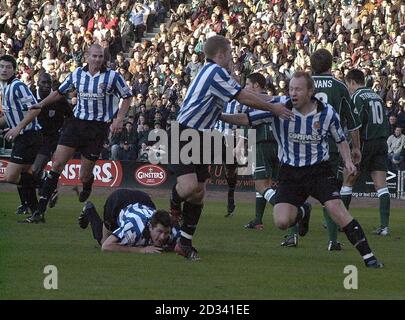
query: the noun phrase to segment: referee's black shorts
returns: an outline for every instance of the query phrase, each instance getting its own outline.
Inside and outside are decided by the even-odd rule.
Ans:
[[[40,131],[31,130],[19,135],[15,138],[11,154],[10,161],[17,164],[21,164],[26,165],[34,163],[36,156],[38,152],[41,147],[43,140],[42,135]]]
[[[211,157],[211,150],[204,150],[203,137],[203,132],[195,130],[198,134],[199,144],[199,152],[200,152],[197,163],[193,163],[187,164],[182,163],[181,155],[181,151],[183,147],[190,143],[192,138],[190,136],[187,141],[183,141],[172,139],[172,133],[173,132],[169,131],[169,156],[170,154],[168,169],[174,174],[178,177],[183,175],[195,173],[197,177],[198,182],[204,182],[210,177],[209,168],[209,164],[204,164],[204,160],[203,158],[204,152],[210,152],[210,157]],[[194,129],[183,126],[179,124],[179,139],[182,132],[187,129],[193,130]],[[172,151],[177,152],[178,150],[177,159],[173,160],[174,155],[173,155]],[[191,159],[192,157],[192,149],[188,154]],[[177,146],[172,146],[173,142],[177,144]],[[208,162],[211,162],[211,158],[210,158]]]
[[[316,165],[301,167],[296,167],[285,165],[281,166],[279,174],[279,182],[277,191],[275,197],[275,203],[288,203],[298,207],[302,206],[309,196],[311,196],[319,201],[322,205],[329,200],[340,199],[340,191],[339,184],[334,174],[331,169],[329,162],[326,161]]]
[[[151,199],[149,195],[144,192],[136,190],[126,189],[118,189],[110,194],[107,199],[104,206],[103,220],[105,226],[109,231],[113,232],[119,227],[117,223],[117,219],[121,210],[127,207],[128,205],[137,203],[145,205],[153,209],[156,209],[155,205]]]
[[[86,158],[92,161],[99,159],[99,156],[104,144],[108,138],[109,124],[105,122],[97,121],[82,120],[77,118],[71,118],[65,120],[59,140],[58,145],[63,145],[69,147],[74,148]]]
[[[53,135],[43,133],[43,142],[38,152],[38,154],[44,155],[45,156],[51,158],[57,147],[59,138],[59,134],[58,133]]]

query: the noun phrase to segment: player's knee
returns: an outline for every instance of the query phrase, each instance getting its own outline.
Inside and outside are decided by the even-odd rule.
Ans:
[[[274,218],[274,222],[277,228],[281,229],[282,230],[287,230],[290,225],[290,219],[289,221],[288,217],[282,216],[275,216]]]
[[[52,171],[59,173],[61,173],[63,170],[65,165],[66,164],[59,161],[55,160],[52,165]]]
[[[14,184],[18,184],[19,180],[18,176],[13,174],[8,174],[6,173],[5,177],[5,181],[8,183]]]
[[[342,204],[341,200],[332,200],[325,203],[325,207],[330,214],[330,215],[335,216],[341,215],[346,213],[346,210]]]
[[[177,187],[178,194],[183,198],[187,198],[192,197],[194,198],[199,191],[199,187],[197,182],[191,181],[184,181],[186,182],[178,183],[176,189]]]

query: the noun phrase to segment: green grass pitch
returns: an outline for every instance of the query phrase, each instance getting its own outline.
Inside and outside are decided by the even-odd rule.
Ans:
[[[405,211],[393,208],[391,215],[392,235],[384,238],[371,235],[371,231],[379,222],[377,209],[353,209],[352,213],[360,222],[365,230],[374,253],[386,264],[386,269],[370,270],[365,268],[358,254],[341,232],[338,239],[345,244],[343,252],[328,252],[326,234],[322,226],[322,215],[320,206],[315,206],[312,215],[309,234],[300,240],[298,248],[284,248],[279,245],[284,233],[276,229],[270,216],[271,208],[267,207],[264,221],[265,227],[264,231],[245,230],[241,227],[252,218],[254,211],[254,202],[237,203],[236,216],[224,219],[225,204],[221,202],[207,201],[194,241],[202,260],[197,262],[191,262],[173,253],[157,255],[102,253],[89,231],[78,228],[77,219],[81,206],[76,197],[69,195],[62,195],[56,207],[48,211],[46,224],[33,225],[18,224],[19,217],[14,214],[17,204],[17,193],[1,192],[0,197],[0,299],[204,299],[255,299],[405,299]],[[48,290],[44,289],[44,268],[48,265],[55,265],[58,271],[58,290]],[[358,290],[346,290],[343,285],[346,275],[343,271],[346,265],[355,265],[358,269]],[[105,197],[93,195],[92,199],[101,215]],[[167,207],[168,199],[154,199],[158,207]]]

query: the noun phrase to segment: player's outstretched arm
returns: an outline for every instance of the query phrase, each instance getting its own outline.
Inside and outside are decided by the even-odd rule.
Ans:
[[[64,96],[57,90],[55,91],[54,91],[45,98],[45,99],[38,103],[32,106],[31,109],[40,109],[45,106],[52,104],[62,98]]]
[[[255,94],[248,90],[244,89],[239,92],[236,98],[237,101],[243,104],[259,110],[268,111],[272,112],[274,115],[279,117],[283,119],[289,119],[294,116],[293,112],[282,104],[278,103],[276,104],[267,102],[263,99],[263,95],[259,95]]]
[[[118,133],[122,130],[123,126],[123,122],[126,115],[127,114],[130,107],[132,101],[132,97],[130,97],[122,100],[122,102],[117,114],[117,116],[113,121],[110,128],[112,134],[114,134]]]
[[[220,121],[221,120],[228,123],[234,124],[239,126],[246,125],[246,126],[249,125],[249,120],[247,114],[242,113],[240,114],[232,114],[222,113],[220,117]]]
[[[122,245],[118,243],[118,239],[115,235],[110,235],[104,242],[101,248],[102,251],[113,252],[120,252],[141,253],[161,253],[163,249],[159,247],[152,246],[142,247],[134,247],[130,246]]]
[[[7,132],[4,136],[6,140],[11,141],[12,141],[19,135],[21,131],[37,117],[41,111],[40,109],[32,109],[32,106],[29,111],[26,114],[23,119],[16,127],[9,130]]]

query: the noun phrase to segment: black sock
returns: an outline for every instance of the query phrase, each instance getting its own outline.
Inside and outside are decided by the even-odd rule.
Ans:
[[[196,230],[197,225],[201,215],[203,205],[198,205],[190,203],[186,201],[183,207],[183,224],[181,228],[181,235],[180,242],[184,245],[191,245],[193,236]]]
[[[26,201],[24,197],[24,195],[22,190],[22,186],[23,185],[19,184],[17,185],[17,189],[19,196],[21,204],[22,205],[27,205]],[[20,182],[21,184],[21,179]]]
[[[38,206],[38,201],[36,193],[35,182],[33,175],[31,173],[23,172],[25,173],[21,173],[21,181],[20,179],[21,187],[21,192],[23,196],[23,198],[26,202],[28,206],[31,211],[32,212],[36,211]]]
[[[181,204],[184,200],[178,193],[176,189],[176,185],[178,184],[175,184],[172,189],[172,193],[170,201],[171,201],[171,206],[178,208],[181,208]]]
[[[97,212],[95,208],[91,208],[87,210],[87,214],[88,220],[89,220],[93,235],[93,237],[101,246],[102,234],[102,229],[103,223]]]
[[[40,191],[40,198],[38,206],[38,209],[40,213],[45,213],[47,205],[52,194],[57,187],[58,182],[60,174],[56,172],[52,171],[50,171],[45,179]]]
[[[376,260],[369,246],[368,242],[360,224],[354,218],[350,223],[343,228],[343,232],[344,231],[348,239],[352,244],[359,252],[365,262],[366,263],[372,260]]]
[[[234,194],[237,180],[236,177],[228,177],[226,178],[228,185],[228,204],[232,203],[233,205],[234,203]]]
[[[83,183],[83,190],[91,191],[92,190],[92,186],[94,181],[94,176],[93,174],[89,181]]]

